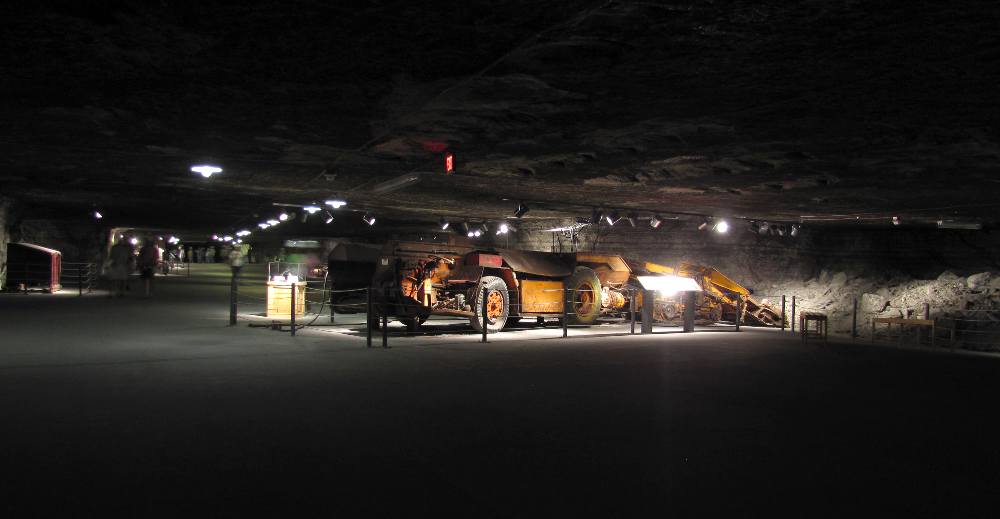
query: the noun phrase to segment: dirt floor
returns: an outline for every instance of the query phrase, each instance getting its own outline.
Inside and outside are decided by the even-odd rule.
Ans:
[[[908,517],[995,516],[1000,480],[1000,450],[993,398],[1000,390],[1000,358],[989,355],[840,343],[802,345],[796,337],[773,330],[712,328],[689,334],[622,335],[625,325],[607,326],[562,340],[554,327],[493,335],[485,346],[472,335],[432,334],[414,338],[391,336],[391,349],[366,349],[359,327],[302,330],[298,336],[249,326],[226,327],[228,288],[224,266],[197,266],[190,277],[161,278],[153,298],[29,294],[0,295],[0,405],[4,418],[0,511],[11,518],[50,514],[101,515],[118,512],[142,516],[300,514],[308,510],[376,515],[458,513],[470,516],[514,517],[538,514],[619,516],[669,514],[674,516],[755,515],[784,511],[807,517],[839,517],[885,513]]]

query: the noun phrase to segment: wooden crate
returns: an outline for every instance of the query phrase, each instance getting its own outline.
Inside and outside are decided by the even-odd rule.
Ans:
[[[267,317],[279,317],[290,318],[291,302],[291,291],[292,283],[268,281],[267,284]],[[300,316],[305,314],[305,300],[306,282],[298,282],[293,284],[295,285],[295,298],[296,316]]]

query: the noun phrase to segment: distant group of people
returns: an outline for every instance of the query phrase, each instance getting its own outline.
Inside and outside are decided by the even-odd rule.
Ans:
[[[106,273],[111,282],[109,297],[122,297],[129,288],[129,276],[137,270],[143,283],[145,297],[151,297],[153,289],[153,281],[156,272],[159,268],[164,275],[168,274],[172,264],[187,261],[193,263],[216,263],[219,259],[230,265],[234,277],[238,277],[243,265],[249,260],[253,261],[253,256],[248,254],[249,247],[245,244],[235,246],[227,244],[217,251],[215,245],[179,247],[173,248],[168,251],[162,249],[155,238],[147,237],[137,251],[137,239],[120,236],[118,241],[111,247],[106,268]]]

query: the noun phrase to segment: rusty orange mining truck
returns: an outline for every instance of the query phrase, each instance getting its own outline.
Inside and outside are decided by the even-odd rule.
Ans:
[[[562,319],[564,289],[570,289],[567,316],[570,324],[591,325],[601,318],[625,318],[631,308],[631,298],[636,297],[636,309],[642,308],[640,276],[678,276],[694,279],[702,289],[697,298],[696,317],[702,323],[734,318],[739,307],[745,322],[767,326],[780,325],[780,313],[751,297],[748,290],[713,268],[684,263],[676,268],[648,262],[632,261],[618,255],[590,253],[554,253],[500,249],[476,249],[432,244],[394,242],[384,246],[377,260],[372,281],[376,304],[415,331],[430,315],[444,315],[468,318],[473,328],[481,332],[484,325],[491,334],[523,318]],[[654,303],[653,319],[667,322],[680,320],[684,304],[657,294]],[[486,299],[486,319],[482,317],[484,295]]]

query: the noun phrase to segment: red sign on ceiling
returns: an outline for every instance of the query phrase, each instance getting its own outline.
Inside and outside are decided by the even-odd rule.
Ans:
[[[454,173],[454,157],[452,153],[447,153],[445,156],[445,173]]]

